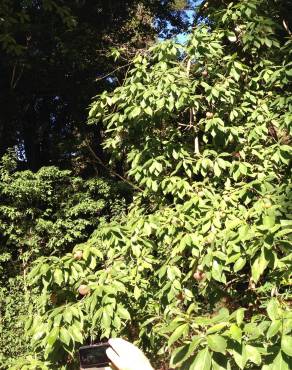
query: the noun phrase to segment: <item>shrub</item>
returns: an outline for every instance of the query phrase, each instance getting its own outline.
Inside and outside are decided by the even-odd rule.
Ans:
[[[126,197],[129,198],[129,191],[118,183],[99,178],[84,180],[75,176],[69,171],[60,170],[55,167],[43,167],[36,173],[29,171],[16,171],[16,161],[11,151],[1,159],[0,170],[0,280],[1,284],[0,293],[1,332],[0,341],[0,368],[6,369],[13,359],[30,352],[30,344],[25,336],[24,329],[25,315],[35,300],[34,291],[28,287],[27,273],[35,259],[41,256],[53,256],[57,259],[76,244],[86,241],[91,234],[98,226],[124,213],[126,205]]]
[[[141,345],[155,363],[170,361],[170,366],[185,369],[288,369],[292,354],[292,320],[289,293],[291,266],[291,186],[290,182],[291,98],[288,93],[291,64],[288,58],[291,39],[282,37],[284,30],[279,21],[278,7],[268,0],[231,3],[217,13],[211,10],[206,20],[196,27],[187,44],[183,46],[170,41],[157,44],[146,53],[136,57],[123,85],[111,93],[104,92],[90,107],[90,123],[103,124],[106,138],[104,145],[115,159],[121,160],[121,153],[126,153],[128,173],[138,189],[132,205],[126,217],[99,228],[89,240],[61,258],[42,257],[30,273],[31,284],[38,286],[42,294],[39,300],[40,313],[27,325],[36,352],[55,365],[70,367],[69,361],[74,362],[76,350],[81,343],[109,336],[125,336]],[[80,296],[77,289],[82,285],[88,285],[88,294]],[[73,256],[75,250],[83,250],[82,259],[75,260]],[[59,291],[62,297],[52,300]],[[63,361],[65,351],[69,356]]]

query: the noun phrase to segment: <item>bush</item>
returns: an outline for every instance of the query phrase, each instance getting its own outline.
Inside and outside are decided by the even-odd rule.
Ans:
[[[106,139],[104,145],[115,160],[121,160],[121,153],[127,153],[128,173],[138,189],[132,205],[126,217],[99,228],[89,240],[61,258],[42,257],[31,271],[30,282],[41,290],[39,315],[27,323],[36,353],[56,366],[77,367],[75,357],[78,346],[86,341],[113,336],[124,336],[140,344],[156,364],[170,361],[170,366],[185,369],[288,369],[292,354],[292,320],[289,293],[291,266],[291,145],[291,98],[288,93],[292,67],[288,57],[291,40],[282,36],[285,30],[280,23],[279,9],[271,0],[233,2],[215,12],[211,8],[205,21],[196,27],[185,47],[170,41],[157,44],[146,53],[135,58],[124,84],[113,92],[103,94],[91,105],[90,122],[104,125]],[[73,257],[77,251],[82,251],[81,259]]]
[[[8,279],[7,284],[0,287],[0,316],[1,320],[0,331],[0,343],[1,347],[0,356],[0,369],[5,370],[11,364],[14,359],[29,353],[29,343],[26,341],[23,324],[27,314],[28,304],[28,296],[23,291],[24,289],[22,281],[19,277]]]
[[[1,365],[5,370],[14,359],[30,352],[30,343],[25,336],[24,329],[25,316],[35,303],[34,291],[28,288],[27,273],[35,259],[41,256],[53,256],[57,259],[72,248],[77,243],[84,242],[98,226],[124,213],[127,199],[130,194],[127,188],[118,183],[99,178],[84,180],[75,176],[69,171],[62,171],[55,167],[43,167],[36,173],[29,171],[16,171],[16,161],[11,151],[1,159],[0,172],[0,280],[1,284],[0,295],[1,320],[0,359]]]

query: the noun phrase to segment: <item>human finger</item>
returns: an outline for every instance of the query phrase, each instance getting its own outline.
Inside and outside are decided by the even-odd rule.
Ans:
[[[117,353],[117,354],[123,357],[127,354],[131,354],[131,356],[137,358],[137,357],[144,358],[145,358],[145,356],[141,350],[131,343],[121,338],[112,338],[108,341],[110,345]]]
[[[111,363],[115,365],[118,369],[121,369],[123,364],[121,363],[123,362],[120,356],[111,348],[107,348],[106,351],[107,356]]]

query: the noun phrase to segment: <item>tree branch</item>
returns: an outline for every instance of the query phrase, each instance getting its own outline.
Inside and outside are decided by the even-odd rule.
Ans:
[[[112,175],[117,177],[124,182],[125,182],[135,189],[140,191],[143,192],[143,189],[142,189],[125,178],[120,175],[116,172],[104,164],[102,160],[97,155],[92,148],[88,140],[85,140],[87,147],[91,154],[101,166],[105,169]]]
[[[199,142],[197,130],[194,124],[195,118],[195,112],[194,108],[190,108],[190,118],[189,125],[190,129],[193,129],[194,133],[194,152],[195,154],[199,154],[200,153],[199,146]],[[189,59],[187,63],[187,76],[189,76],[190,72],[191,63],[191,59]]]
[[[283,25],[288,34],[291,36],[292,34],[285,19],[283,19]]]

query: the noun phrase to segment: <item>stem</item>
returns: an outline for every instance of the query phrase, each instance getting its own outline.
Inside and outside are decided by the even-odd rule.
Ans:
[[[195,112],[194,108],[190,108],[190,118],[189,125],[190,129],[193,129],[194,133],[194,153],[196,154],[200,154],[199,145],[199,139],[197,133],[197,126],[196,128],[194,124],[195,118]],[[189,59],[187,63],[187,75],[189,78],[191,63],[191,59]]]
[[[25,301],[26,305],[28,303],[29,295],[27,284],[27,264],[24,259],[23,254],[23,250],[21,247],[20,251],[20,255],[22,262],[22,267],[23,283],[24,291]]]
[[[285,19],[283,19],[283,25],[288,34],[291,36],[292,34]]]
[[[13,69],[11,80],[10,85],[11,88],[13,88],[15,75],[16,68],[16,64],[15,62]]]
[[[199,154],[200,153],[199,146],[199,141],[198,136],[195,136],[194,143],[194,150],[195,154]]]
[[[132,61],[124,65],[118,67],[112,71],[101,77],[95,79],[97,80],[94,81],[98,81],[103,79],[112,75],[117,71],[131,65],[132,64],[134,63]]]
[[[92,148],[90,144],[86,139],[85,141],[89,150],[92,155],[102,167],[106,169],[110,174],[115,176],[117,177],[128,184],[132,187],[139,191],[143,192],[143,189],[142,189],[125,178],[118,174],[118,173],[111,169],[103,163],[103,162],[97,155]]]

